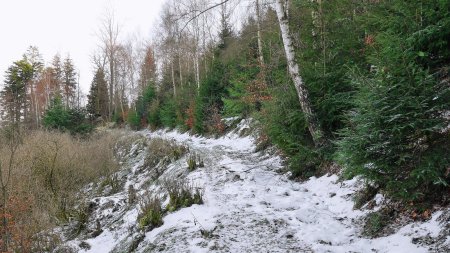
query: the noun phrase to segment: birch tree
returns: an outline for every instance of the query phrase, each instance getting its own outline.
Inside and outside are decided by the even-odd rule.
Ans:
[[[120,30],[113,11],[109,9],[107,9],[103,17],[101,27],[98,35],[102,44],[101,47],[107,61],[107,64],[109,68],[109,103],[108,107],[109,111],[109,117],[111,117],[113,112],[115,108],[114,99],[114,91],[116,90],[115,73],[115,64],[119,41],[118,40],[119,32]]]
[[[255,5],[256,18],[257,32],[258,51],[259,57],[259,63],[262,68],[264,65],[264,59],[262,45],[261,25],[260,23],[261,21],[260,4],[260,0],[256,0]]]
[[[288,65],[289,73],[294,83],[299,101],[307,123],[308,129],[316,146],[322,146],[326,140],[322,129],[317,118],[317,116],[312,107],[307,88],[300,74],[300,67],[296,59],[296,52],[294,46],[294,41],[289,26],[288,12],[289,4],[289,0],[276,0],[275,4],[276,6],[276,11],[279,23],[287,61]]]

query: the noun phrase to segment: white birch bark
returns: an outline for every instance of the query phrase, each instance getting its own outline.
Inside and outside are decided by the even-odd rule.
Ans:
[[[262,48],[262,37],[261,33],[260,14],[260,7],[259,0],[256,0],[256,14],[257,32],[258,50],[259,56],[259,60],[260,66],[263,66],[264,64],[264,60]]]
[[[305,116],[310,133],[316,146],[320,146],[324,143],[325,139],[323,132],[320,126],[315,113],[311,105],[308,92],[300,74],[300,69],[297,61],[296,60],[296,54],[289,26],[288,15],[288,0],[276,0],[275,4],[276,6],[276,11],[279,23],[286,56],[290,75],[294,83],[302,110]]]
[[[174,68],[173,59],[171,59],[171,74],[173,87],[174,97],[175,98],[177,94],[175,79]]]

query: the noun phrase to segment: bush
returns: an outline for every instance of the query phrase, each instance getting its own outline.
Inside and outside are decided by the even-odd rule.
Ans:
[[[161,207],[161,201],[158,197],[151,194],[147,192],[142,198],[140,202],[140,211],[137,218],[140,229],[144,229],[147,231],[151,230],[162,225],[163,223],[162,216],[163,218],[163,211]]]
[[[342,138],[338,143],[339,147],[338,158],[343,165],[347,167],[348,174],[360,174],[386,190],[390,196],[406,201],[440,201],[443,195],[447,194],[450,178],[446,173],[450,165],[450,135],[444,129],[450,124],[443,114],[450,111],[449,62],[441,59],[441,55],[449,55],[449,48],[421,42],[442,37],[441,29],[435,29],[437,22],[449,29],[450,25],[447,7],[435,1],[431,1],[424,4],[412,1],[394,1],[394,3],[381,3],[376,5],[371,18],[367,21],[373,31],[373,45],[368,48],[368,62],[373,66],[371,71],[356,69],[349,74],[358,91],[354,100],[355,109],[350,111],[348,117],[350,123],[348,128],[341,132]],[[421,13],[420,22],[414,15]],[[394,12],[399,15],[385,15]],[[443,42],[439,38],[436,44]],[[444,43],[448,45],[448,40]]]
[[[169,203],[166,208],[169,211],[175,211],[181,208],[193,206],[191,205],[196,204],[203,204],[203,194],[200,189],[184,181],[180,180],[166,180],[163,185],[167,191],[169,195]]]
[[[366,236],[371,237],[375,237],[379,235],[380,233],[386,226],[389,222],[390,218],[384,214],[380,211],[379,212],[375,212],[368,214],[364,221],[365,221],[365,223],[363,229],[363,235]]]
[[[117,133],[111,132],[91,135],[84,139],[75,138],[67,133],[40,131],[31,132],[22,132],[23,136],[12,163],[10,194],[11,200],[8,205],[14,213],[13,217],[17,228],[21,230],[23,238],[15,237],[14,240],[33,240],[40,237],[31,236],[57,225],[67,222],[71,216],[77,215],[79,221],[86,220],[82,213],[77,214],[75,204],[80,198],[79,191],[89,183],[111,174],[119,168],[114,158],[113,149],[117,137]],[[9,159],[10,152],[7,147],[7,139],[2,135],[0,139],[0,162],[3,166]],[[78,228],[82,228],[83,222],[79,222]],[[22,208],[22,204],[26,204],[26,208]],[[29,238],[24,236],[31,234]]]
[[[208,118],[208,110],[215,108],[220,112],[222,111],[223,107],[223,103],[222,98],[226,96],[226,88],[229,84],[228,78],[227,71],[226,67],[218,61],[213,62],[212,71],[200,86],[199,93],[195,104],[194,121],[194,130],[198,133],[203,133],[207,130],[205,122]]]
[[[119,113],[116,109],[116,112],[115,110],[112,116],[112,120],[111,118],[112,122],[113,122],[119,125],[123,123],[125,120],[124,121],[124,116],[120,111]]]
[[[177,120],[176,108],[175,103],[173,99],[167,99],[162,105],[160,109],[159,116],[162,126],[166,127],[173,128],[176,126]]]
[[[258,114],[258,119],[262,124],[264,133],[267,135],[269,141],[279,147],[288,159],[288,165],[293,177],[304,179],[316,175],[325,159],[324,153],[326,149],[317,149],[314,145],[306,125],[306,122],[302,113],[295,90],[288,82],[285,86],[272,89],[273,99],[264,103],[264,109]]]
[[[172,141],[160,138],[153,138],[148,141],[148,152],[144,159],[144,165],[148,168],[152,168],[162,161],[164,158],[167,163],[173,160],[178,160],[183,155],[187,152],[187,148],[183,145],[179,145],[174,141]]]
[[[161,125],[160,116],[160,105],[159,100],[153,100],[149,107],[148,113],[147,120],[151,127],[157,127]]]
[[[130,109],[128,112],[127,121],[130,127],[133,129],[137,130],[141,128],[141,119],[137,112],[133,109]]]
[[[446,154],[450,152],[448,135],[441,132],[445,125],[443,119],[438,115],[444,110],[446,95],[448,101],[448,88],[439,87],[436,80],[424,71],[417,69],[388,76],[383,74],[373,79],[364,79],[360,80],[361,90],[356,99],[357,108],[349,117],[353,127],[342,132],[343,138],[339,141],[340,151],[338,159],[346,166],[349,174],[361,174],[387,190],[392,196],[401,198],[405,200],[414,200],[423,198],[424,194],[431,193],[439,188],[443,189],[449,185],[449,179],[445,177],[446,170],[450,165],[450,158]],[[401,101],[397,98],[401,96]]]
[[[86,135],[92,132],[93,126],[87,122],[86,114],[85,110],[81,109],[65,109],[60,98],[56,97],[49,108],[45,113],[43,120],[44,126],[49,129],[58,129],[56,130],[71,132],[69,133],[74,134]]]

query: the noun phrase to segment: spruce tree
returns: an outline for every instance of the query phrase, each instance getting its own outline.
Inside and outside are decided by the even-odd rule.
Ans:
[[[28,97],[27,91],[30,80],[33,78],[34,73],[33,66],[27,61],[25,59],[15,62],[10,66],[6,72],[6,76],[5,83],[3,90],[0,92],[2,113],[2,118],[12,123],[18,123],[22,122],[25,116],[25,113],[28,109]]]
[[[62,95],[62,88],[63,72],[61,60],[61,58],[59,54],[56,54],[53,58],[51,65],[52,73],[52,85],[54,88],[53,92],[55,96],[56,95]]]
[[[359,88],[355,98],[355,109],[349,113],[350,127],[342,132],[343,137],[339,143],[340,149],[339,158],[347,168],[347,174],[361,174],[388,192],[391,196],[410,201],[438,200],[448,193],[450,182],[448,171],[450,164],[450,136],[448,132],[449,120],[443,115],[450,110],[449,61],[441,57],[450,54],[448,35],[450,28],[450,13],[448,7],[449,1],[411,1],[398,0],[373,4],[368,13],[366,21],[367,32],[366,47],[367,60],[371,66],[371,72],[361,68],[354,70],[351,75],[353,83]]]
[[[107,119],[109,115],[108,114],[108,90],[104,72],[100,67],[96,72],[90,87],[90,91],[88,95],[88,100],[87,109],[91,119],[96,119],[94,118],[102,117],[103,119]]]
[[[75,68],[71,58],[67,57],[64,61],[63,67],[62,72],[63,70],[63,78],[62,82],[65,107],[68,108],[73,106],[74,105],[74,101],[77,82],[76,78],[77,74],[75,70]]]

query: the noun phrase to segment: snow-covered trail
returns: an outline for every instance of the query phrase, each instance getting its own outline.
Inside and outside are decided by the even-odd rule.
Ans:
[[[91,200],[96,206],[91,216],[92,224],[98,221],[103,230],[99,236],[84,235],[68,242],[69,247],[77,248],[75,252],[90,252],[94,253],[113,252],[230,252],[234,253],[247,252],[403,252],[411,253],[420,252],[446,252],[437,246],[429,248],[412,243],[414,238],[436,238],[444,227],[438,219],[442,212],[436,212],[430,221],[413,223],[399,229],[395,234],[375,239],[361,238],[361,220],[367,211],[353,210],[352,194],[360,187],[360,182],[356,179],[339,183],[337,175],[328,175],[301,183],[289,180],[287,175],[278,173],[282,167],[282,159],[275,155],[254,152],[255,147],[254,138],[250,136],[241,137],[241,132],[248,132],[249,121],[243,120],[233,132],[216,139],[195,136],[175,131],[142,131],[138,134],[150,138],[171,139],[188,147],[190,154],[195,154],[204,160],[205,166],[189,173],[187,167],[187,155],[168,165],[160,178],[174,178],[183,177],[204,190],[204,204],[191,206],[166,215],[162,226],[145,233],[138,229],[137,218],[140,206],[127,204],[127,188],[132,184],[141,196],[148,191],[159,191],[159,186],[150,179],[152,171],[142,169],[146,150],[135,143],[128,154],[121,154],[128,157],[118,175],[125,183],[122,191],[111,195],[97,196]],[[88,187],[86,194],[96,191],[94,187]],[[89,247],[81,248],[81,242],[87,243]],[[444,244],[448,249],[450,238]],[[131,247],[135,242],[137,247]]]
[[[238,131],[218,139],[208,139],[175,132],[158,131],[147,135],[151,138],[155,137],[170,138],[189,146],[190,150],[195,152],[205,159],[205,167],[189,174],[187,177],[205,190],[205,203],[181,210],[165,217],[163,226],[147,233],[144,241],[138,249],[145,249],[147,243],[164,246],[160,248],[165,252],[410,252],[429,252],[428,248],[420,248],[411,242],[413,237],[426,235],[437,236],[438,231],[436,217],[427,223],[408,226],[391,236],[371,240],[359,238],[360,230],[355,221],[362,217],[363,212],[354,210],[351,195],[356,190],[357,180],[348,181],[340,183],[335,175],[312,179],[304,183],[299,183],[288,180],[287,176],[276,173],[282,166],[280,157],[254,153],[254,140],[250,137],[239,137]],[[208,230],[209,236],[203,236],[200,230]],[[240,131],[245,126],[245,122],[241,122]]]

